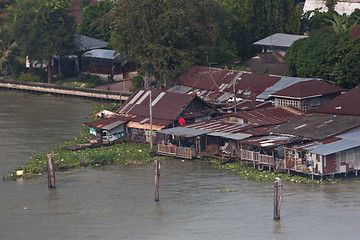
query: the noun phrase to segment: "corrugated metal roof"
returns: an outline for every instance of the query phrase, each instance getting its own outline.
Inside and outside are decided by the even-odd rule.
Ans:
[[[202,129],[210,132],[214,132],[233,133],[237,133],[251,128],[256,127],[256,125],[246,124],[238,125],[240,124],[228,123],[220,121],[206,120],[204,121],[203,121],[187,125],[188,128],[198,129]]]
[[[337,114],[349,115],[360,116],[360,87],[358,86],[354,88],[330,101],[329,101],[322,106],[316,109],[314,112],[320,113]]]
[[[163,129],[165,130],[158,131],[158,133],[174,135],[179,136],[188,137],[192,137],[206,134],[208,131],[200,129],[195,129],[184,127],[174,127],[176,128]]]
[[[251,134],[239,133],[234,133],[236,134],[231,134],[226,136],[226,138],[236,140],[241,140],[252,136]]]
[[[343,139],[341,140],[327,144],[318,145],[313,149],[309,152],[313,153],[326,156],[337,152],[341,152],[342,151],[351,149],[360,146],[360,141],[356,141],[352,140]]]
[[[360,128],[355,128],[357,129],[353,129],[345,133],[341,134],[336,137],[341,138],[349,140],[360,140]]]
[[[153,118],[168,120],[174,121],[181,113],[184,109],[195,97],[195,96],[170,92],[166,92],[157,90],[152,90],[153,107],[152,108]],[[150,117],[150,113],[149,102],[150,91],[138,90],[128,100],[117,112],[120,113],[135,115],[146,117]]]
[[[169,92],[182,93],[186,93],[190,91],[191,89],[192,91],[192,87],[188,86],[184,86],[176,84],[174,85],[167,90]]]
[[[289,98],[296,99],[303,99],[320,96],[337,93],[339,93],[345,89],[317,80],[313,79],[315,80],[303,81],[299,82],[281,90],[270,95],[270,96],[275,97]]]
[[[154,125],[157,121],[157,125],[167,126],[181,117],[187,119],[196,117],[207,116],[212,112],[209,106],[195,95],[182,94],[157,90],[152,90],[152,114]],[[136,116],[136,117],[133,121],[148,123],[150,116],[150,109],[149,105],[150,95],[150,90],[137,90],[125,103],[117,112],[123,114],[128,114]],[[194,103],[198,110],[191,112],[187,112],[185,110],[190,103]]]
[[[360,126],[360,116],[334,115],[329,114],[325,115],[313,114],[311,115],[304,116],[287,123],[284,123],[277,127],[271,130],[275,133],[298,136],[319,140],[335,136],[349,130]]]
[[[236,79],[239,74],[239,71],[222,69],[205,67],[203,66],[193,66],[188,68],[184,73],[180,75],[175,84],[186,86],[191,86],[189,87],[200,89],[212,91],[219,91],[221,84],[228,84],[232,82],[235,77]]]
[[[99,58],[105,59],[109,59],[113,60],[114,59],[118,56],[119,56],[119,53],[117,53],[113,50],[101,49],[94,49],[89,51],[88,51],[83,54],[84,57]]]
[[[78,34],[76,34],[75,37],[75,45],[77,49],[81,51],[86,50],[97,49],[104,48],[106,47],[108,43],[104,41],[90,37]]]
[[[273,85],[281,79],[281,77],[279,76],[273,76],[265,74],[261,74],[246,72],[241,72],[241,75],[237,78],[235,87],[236,91],[237,94],[241,96],[241,95],[249,97],[255,97],[261,93],[267,88]],[[230,87],[224,89],[224,92],[228,92],[233,93],[233,85],[228,86]]]
[[[306,38],[309,36],[301,35],[295,35],[289,34],[277,33],[270,36],[260,40],[253,43],[255,45],[264,46],[283,47],[290,48],[290,47],[295,41],[301,39]]]
[[[255,146],[266,147],[271,147],[280,146],[292,143],[297,141],[301,138],[294,137],[278,136],[269,135],[267,136],[257,137],[243,140],[240,142],[247,144]]]
[[[238,113],[233,116],[236,116],[242,118],[251,123],[259,125],[273,125],[288,122],[308,114],[303,111],[290,106],[286,106],[284,107],[273,107],[256,109],[251,111],[247,111]]]
[[[308,78],[290,77],[281,77],[281,79],[273,85],[265,89],[262,93],[257,96],[257,99],[260,99],[267,100],[270,96],[272,94],[288,87],[296,83],[304,81],[312,80],[312,78]]]
[[[83,123],[85,124],[92,127],[100,129],[105,129],[109,130],[114,128],[126,122],[130,121],[133,117],[131,116],[110,116],[110,117],[90,122]]]
[[[272,107],[272,105],[270,102],[258,101],[254,100],[256,99],[244,99],[241,101],[236,103],[236,109],[241,110],[250,110],[259,108],[263,108]],[[234,109],[234,105],[233,102],[228,102],[222,105],[224,106],[220,107],[224,110],[232,110]]]

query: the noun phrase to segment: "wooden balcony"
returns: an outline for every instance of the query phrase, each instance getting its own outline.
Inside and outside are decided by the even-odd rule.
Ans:
[[[173,156],[175,157],[191,159],[194,157],[195,157],[195,148],[185,147],[179,147],[175,145],[170,145],[158,144],[158,154],[169,156]]]

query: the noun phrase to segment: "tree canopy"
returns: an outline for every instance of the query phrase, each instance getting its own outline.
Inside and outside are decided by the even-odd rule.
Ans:
[[[294,76],[321,78],[332,82],[344,88],[351,88],[360,84],[360,67],[358,64],[360,61],[360,39],[354,39],[347,33],[341,33],[337,34],[325,31],[317,31],[319,32],[312,33],[310,37],[296,41],[287,52],[284,59],[288,65],[291,72]]]
[[[17,0],[16,3],[17,6],[14,11],[14,27],[16,40],[19,47],[26,56],[28,56],[30,61],[39,60],[48,60],[48,82],[51,82],[50,60],[52,56],[67,53],[74,49],[74,19],[70,14],[71,4],[71,0]]]
[[[104,17],[115,5],[114,1],[110,0],[103,0],[98,3],[91,3],[90,0],[84,0],[80,2],[80,7],[82,11],[82,21],[77,27],[77,32],[80,34],[98,39],[105,41],[110,41],[110,21],[106,21]]]
[[[200,61],[206,61],[207,57],[214,53],[214,46],[219,42],[220,34],[219,20],[222,14],[216,1],[210,0],[195,0],[187,1],[175,0],[171,1],[155,0],[124,0],[119,2],[112,12],[111,18],[113,19],[111,42],[111,46],[120,53],[124,55],[133,57],[140,66],[142,74],[147,75],[149,74],[155,78],[158,84],[162,84],[166,79],[172,76],[182,69]]]

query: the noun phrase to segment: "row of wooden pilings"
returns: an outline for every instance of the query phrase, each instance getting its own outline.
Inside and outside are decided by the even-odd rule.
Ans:
[[[282,198],[282,189],[283,187],[282,180],[278,178],[278,179],[274,181],[274,219],[279,221],[280,217],[280,210]],[[48,154],[47,156],[48,176],[48,187],[51,188],[55,188],[55,176],[54,159],[52,154]],[[159,160],[155,160],[154,162],[155,168],[155,195],[154,199],[155,201],[159,201],[159,187],[160,173],[161,165]]]

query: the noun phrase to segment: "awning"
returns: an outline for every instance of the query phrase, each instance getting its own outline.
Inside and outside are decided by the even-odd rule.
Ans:
[[[225,137],[231,139],[235,140],[239,140],[247,138],[253,136],[250,134],[238,133],[234,133],[236,134],[232,134]]]
[[[350,149],[360,146],[360,141],[347,140],[343,139],[335,142],[332,142],[328,144],[319,145],[315,148],[310,151],[310,153],[312,153],[322,155],[324,156]]]
[[[124,121],[118,120],[120,121],[117,121],[106,126],[102,127],[102,129],[106,130],[110,130],[116,127],[117,127],[122,124],[126,122]]]
[[[150,130],[150,124],[141,124],[137,122],[131,121],[127,124],[128,129],[129,128],[133,128],[142,129]],[[165,126],[152,125],[152,130],[154,131],[158,131],[164,128]]]
[[[209,132],[209,131],[204,130],[200,129],[195,129],[183,127],[177,127],[173,128],[165,129],[157,132],[159,133],[173,135],[187,137],[192,137],[196,136],[203,135]]]

